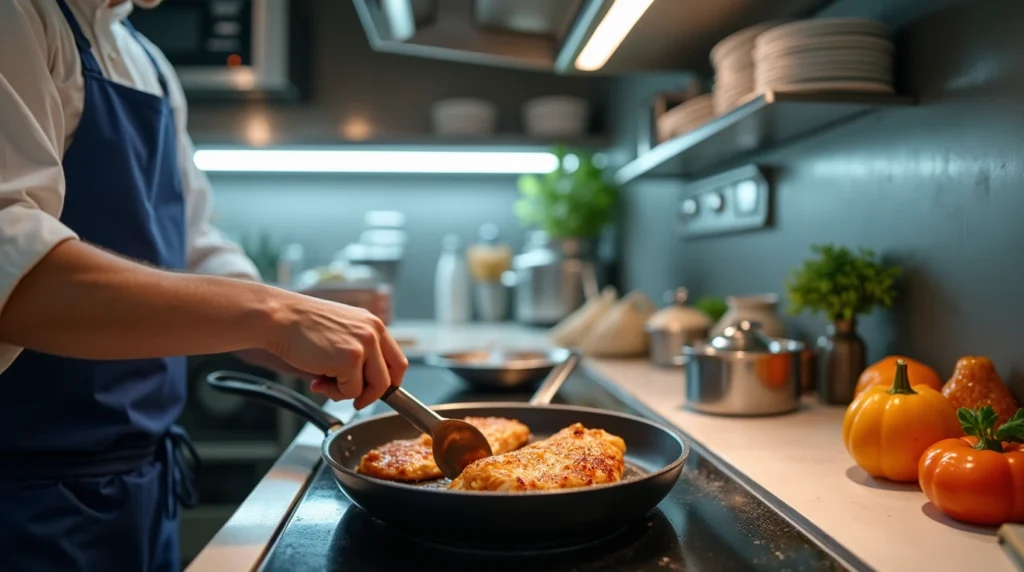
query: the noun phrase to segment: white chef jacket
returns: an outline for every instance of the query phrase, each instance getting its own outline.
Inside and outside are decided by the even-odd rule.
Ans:
[[[20,279],[58,243],[77,236],[73,231],[59,221],[65,193],[62,158],[72,141],[83,110],[85,88],[79,55],[73,36],[55,0],[0,0],[0,313]],[[187,108],[182,88],[169,62],[155,45],[143,39],[166,79],[177,129],[179,165],[186,209],[188,268],[195,273],[260,278],[256,267],[239,246],[222,235],[210,222],[211,204],[209,180],[193,163],[193,144],[186,130]],[[156,72],[141,45],[122,22],[133,10],[131,0],[110,8],[108,0],[67,0],[106,78],[142,91],[163,95]],[[22,348],[0,343],[0,372],[10,365]]]

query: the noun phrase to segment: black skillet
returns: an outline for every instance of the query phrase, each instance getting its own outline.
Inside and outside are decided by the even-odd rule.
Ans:
[[[534,440],[542,439],[578,421],[588,428],[601,428],[626,440],[626,474],[620,483],[565,490],[513,493],[450,491],[445,479],[416,484],[404,484],[365,476],[355,471],[362,456],[371,449],[392,440],[413,438],[420,433],[407,420],[394,413],[374,416],[345,426],[304,396],[280,384],[247,374],[228,372],[212,372],[206,379],[213,388],[266,401],[296,412],[325,432],[321,452],[342,491],[369,515],[424,540],[465,548],[488,548],[543,549],[587,542],[615,533],[655,508],[677,482],[690,446],[677,431],[635,416],[592,408],[549,403],[580,358],[573,354],[551,372],[529,403],[462,403],[431,407],[445,417],[496,416],[516,419],[530,427]]]

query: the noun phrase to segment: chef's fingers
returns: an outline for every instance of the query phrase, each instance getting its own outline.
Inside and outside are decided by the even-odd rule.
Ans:
[[[363,393],[365,382],[363,374],[368,349],[364,347],[361,352],[361,357],[346,366],[350,368],[336,378],[337,388],[345,397],[345,399],[354,399]]]
[[[403,380],[404,375],[408,368],[408,360],[398,343],[390,334],[381,321],[380,342],[382,354],[390,375],[391,385],[400,386]]]
[[[311,390],[316,393],[320,393],[332,401],[342,401],[348,399],[337,389],[337,381],[336,379],[320,375],[315,377],[311,383]]]
[[[379,341],[367,348],[364,364],[364,386],[362,392],[355,400],[353,404],[356,409],[360,410],[379,399],[392,383],[389,369],[382,352],[381,344]]]

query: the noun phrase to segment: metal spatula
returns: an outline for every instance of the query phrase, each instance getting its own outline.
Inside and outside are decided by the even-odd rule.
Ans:
[[[435,462],[443,474],[450,479],[458,477],[467,466],[477,460],[492,456],[492,451],[488,442],[480,430],[465,421],[443,418],[399,386],[391,386],[380,399],[420,430],[432,436],[433,444],[433,454]]]

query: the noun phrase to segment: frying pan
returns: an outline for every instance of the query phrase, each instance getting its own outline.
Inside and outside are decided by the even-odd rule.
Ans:
[[[613,534],[647,514],[668,494],[678,479],[690,447],[678,432],[639,417],[592,408],[549,403],[580,358],[573,353],[548,376],[529,403],[467,403],[440,405],[432,408],[444,417],[493,416],[517,419],[529,427],[535,440],[543,439],[578,421],[588,428],[601,428],[626,440],[626,470],[622,482],[566,490],[513,493],[447,490],[444,479],[416,484],[399,483],[366,476],[355,471],[361,458],[366,452],[391,440],[415,438],[419,433],[408,421],[394,413],[377,415],[346,426],[302,395],[282,385],[251,375],[225,371],[210,373],[206,382],[216,389],[270,402],[298,413],[326,433],[320,451],[343,493],[371,516],[420,539],[452,547],[487,550],[513,547],[517,550],[542,550],[583,543]]]
[[[424,364],[431,366],[446,369],[470,385],[481,389],[500,390],[509,390],[518,389],[538,382],[551,372],[553,368],[566,360],[570,352],[564,348],[528,349],[485,348],[473,350],[455,351],[429,354],[424,357]]]

